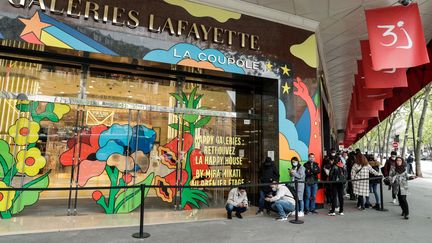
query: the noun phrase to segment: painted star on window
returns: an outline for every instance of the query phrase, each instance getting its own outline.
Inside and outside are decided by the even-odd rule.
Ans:
[[[283,90],[283,94],[287,93],[288,94],[291,87],[289,87],[287,82],[286,81],[283,87],[282,85]]]
[[[25,26],[24,30],[21,32],[21,36],[22,36],[29,33],[34,33],[35,36],[39,39],[40,39],[42,30],[43,29],[52,25],[42,22],[41,22],[39,14],[39,12],[36,12],[30,19],[20,18],[19,19]]]
[[[285,75],[290,76],[289,72],[291,71],[287,66],[286,64],[285,66],[281,67],[282,71],[283,71],[283,75]]]
[[[268,71],[272,71],[273,66],[269,61],[266,65],[266,67]]]

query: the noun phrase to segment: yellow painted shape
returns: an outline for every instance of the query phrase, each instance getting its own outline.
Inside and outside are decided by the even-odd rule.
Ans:
[[[302,60],[309,66],[313,68],[317,68],[317,45],[316,41],[315,34],[313,34],[304,41],[303,43],[290,46],[290,50],[291,54],[298,58]]]
[[[301,158],[298,153],[294,150],[291,149],[289,143],[286,138],[283,134],[279,133],[279,151],[280,159],[283,160],[289,161],[294,157]]]
[[[219,22],[224,23],[228,21],[229,19],[233,19],[237,20],[241,18],[241,14],[234,12],[222,9],[201,4],[192,2],[185,0],[163,0],[167,3],[178,6],[183,8],[190,14],[195,17],[210,17],[218,21]]]
[[[72,49],[72,48],[63,42],[59,40],[50,34],[45,31],[42,31],[41,36],[41,42],[48,46],[63,48],[68,49]]]

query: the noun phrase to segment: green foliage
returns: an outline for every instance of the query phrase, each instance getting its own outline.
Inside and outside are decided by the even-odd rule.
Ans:
[[[0,140],[0,178],[3,178],[7,174],[10,169],[10,168],[14,163],[14,158],[12,154],[10,153],[10,149],[9,145],[6,141],[2,140]]]
[[[24,209],[24,207],[32,205],[38,201],[39,197],[39,195],[42,190],[38,191],[17,191],[13,200],[13,203],[12,214],[16,214],[20,212]],[[49,176],[50,171],[45,174],[44,175],[33,180],[24,185],[23,188],[47,188],[49,184],[49,179],[48,174]]]
[[[141,192],[140,188],[130,188],[125,191],[119,194],[120,195],[116,198],[114,207],[115,209],[114,213],[126,213],[130,212],[134,210],[140,205],[141,201]],[[137,185],[141,185],[142,184],[147,185],[151,185],[153,181],[154,177],[154,173],[152,173],[148,175],[146,179],[139,183],[137,183]],[[144,197],[146,197],[148,193],[150,188],[146,187],[144,191]]]
[[[169,128],[170,127],[176,130],[179,130],[179,124],[175,123],[171,123],[173,124],[169,124]],[[188,132],[186,131],[190,131],[190,129],[187,125],[183,125],[183,131]]]
[[[200,203],[199,205],[200,202],[208,206],[208,201],[207,203],[208,196],[206,193],[198,189],[196,189],[186,188],[182,190],[181,207],[183,208],[188,204],[197,208],[201,208]]]

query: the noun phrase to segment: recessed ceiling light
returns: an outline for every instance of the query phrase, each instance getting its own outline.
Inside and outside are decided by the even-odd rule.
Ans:
[[[95,80],[91,80],[91,83],[95,83],[96,81]]]
[[[135,85],[130,85],[131,88],[135,87],[133,86]]]
[[[130,98],[132,98],[132,95],[127,96]]]
[[[94,87],[91,85],[88,87],[92,89]]]
[[[66,93],[62,91],[59,93],[63,94]]]
[[[217,107],[214,106],[211,108],[215,109]]]

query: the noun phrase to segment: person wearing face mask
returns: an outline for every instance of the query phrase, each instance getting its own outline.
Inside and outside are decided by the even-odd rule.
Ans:
[[[247,210],[248,206],[248,200],[245,186],[239,186],[239,187],[231,189],[231,190],[228,195],[228,198],[226,204],[227,215],[227,219],[232,219],[232,212],[235,211],[235,214],[237,218],[241,219],[243,218],[241,214],[242,213],[243,213]]]
[[[410,219],[409,218],[409,206],[407,201],[408,187],[408,180],[416,178],[413,176],[409,177],[406,169],[406,165],[402,157],[396,157],[396,161],[394,166],[392,166],[389,173],[390,181],[392,185],[394,195],[397,195],[402,212],[401,216],[406,220]]]
[[[382,169],[382,173],[385,178],[388,178],[390,173],[390,170],[392,166],[395,166],[396,162],[397,153],[394,151],[392,151],[391,154],[390,158],[386,160],[384,167]],[[396,195],[393,193],[394,191],[393,189],[392,192],[393,204],[397,204],[398,202]],[[391,184],[388,189],[391,190],[392,188]]]
[[[347,173],[345,168],[339,157],[335,157],[330,169],[329,174],[329,181],[336,183],[330,184],[330,186],[332,199],[331,208],[328,215],[331,216],[336,216],[336,207],[339,215],[344,215],[343,210],[344,212],[344,191],[343,193],[344,184],[346,183]],[[339,205],[339,207],[336,206]]]
[[[279,221],[286,221],[295,209],[295,199],[288,187],[282,184],[276,184],[279,182],[274,181],[272,185],[271,186],[272,190],[275,192],[275,196],[271,195],[267,196],[265,200],[271,203],[272,203],[271,206],[273,210],[277,212],[279,216],[276,220]]]
[[[304,166],[301,165],[298,158],[294,156],[291,160],[292,167],[289,171],[292,178],[292,181],[305,181],[305,170]],[[298,217],[304,217],[304,201],[303,203],[305,184],[303,183],[298,183],[297,194],[299,207],[298,210]]]
[[[311,213],[316,214],[317,214],[315,207],[316,195],[318,188],[318,176],[320,173],[320,169],[319,164],[315,162],[315,156],[312,152],[309,155],[309,160],[304,164],[305,172],[305,182],[306,180],[305,189],[305,214]]]

